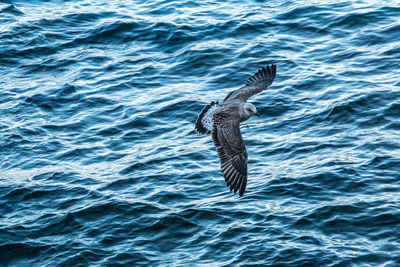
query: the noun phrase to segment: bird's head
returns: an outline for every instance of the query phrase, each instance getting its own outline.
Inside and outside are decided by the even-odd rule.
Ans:
[[[260,117],[260,114],[258,113],[256,108],[254,104],[250,103],[245,103],[243,106],[243,114],[242,112],[241,117],[242,121],[249,119],[252,115],[256,115],[256,116]]]
[[[245,106],[245,112],[249,114],[250,116],[255,115],[259,117],[260,117],[260,114],[258,113],[255,105],[251,103],[246,103]]]

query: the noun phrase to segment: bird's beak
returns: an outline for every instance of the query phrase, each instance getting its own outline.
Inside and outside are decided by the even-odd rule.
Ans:
[[[254,114],[259,117],[260,118],[261,118],[260,114],[257,112]]]

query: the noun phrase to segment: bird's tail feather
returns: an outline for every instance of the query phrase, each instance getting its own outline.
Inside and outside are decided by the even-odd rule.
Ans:
[[[213,126],[213,116],[215,111],[218,106],[219,103],[213,101],[205,107],[200,114],[197,119],[195,128],[198,133],[205,134],[210,134],[212,130]]]

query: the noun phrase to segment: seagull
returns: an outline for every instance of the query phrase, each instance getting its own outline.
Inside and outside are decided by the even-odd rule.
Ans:
[[[195,127],[196,131],[201,134],[211,134],[215,146],[219,157],[221,170],[227,186],[230,186],[230,191],[234,190],[234,194],[239,191],[240,198],[244,194],[247,183],[247,169],[248,155],[246,149],[240,130],[240,123],[247,120],[253,115],[260,117],[254,104],[247,102],[248,98],[265,90],[271,85],[275,78],[276,74],[276,65],[272,64],[271,66],[264,67],[258,70],[258,72],[249,78],[244,87],[238,89],[229,93],[225,98],[221,104],[213,101],[204,108],[197,119]]]

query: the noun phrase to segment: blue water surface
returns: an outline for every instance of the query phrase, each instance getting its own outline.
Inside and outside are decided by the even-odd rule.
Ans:
[[[400,266],[400,3],[396,1],[170,1],[163,0],[147,1],[9,1],[0,2],[0,266],[388,266]],[[242,131],[249,156],[249,178],[246,192],[242,198],[229,191],[221,174],[218,157],[210,137],[197,134],[193,124],[204,106],[212,101],[222,100],[229,92],[242,86],[257,69],[272,63],[277,64],[277,78],[268,90],[250,99],[257,107],[263,119],[253,118],[243,124]]]

